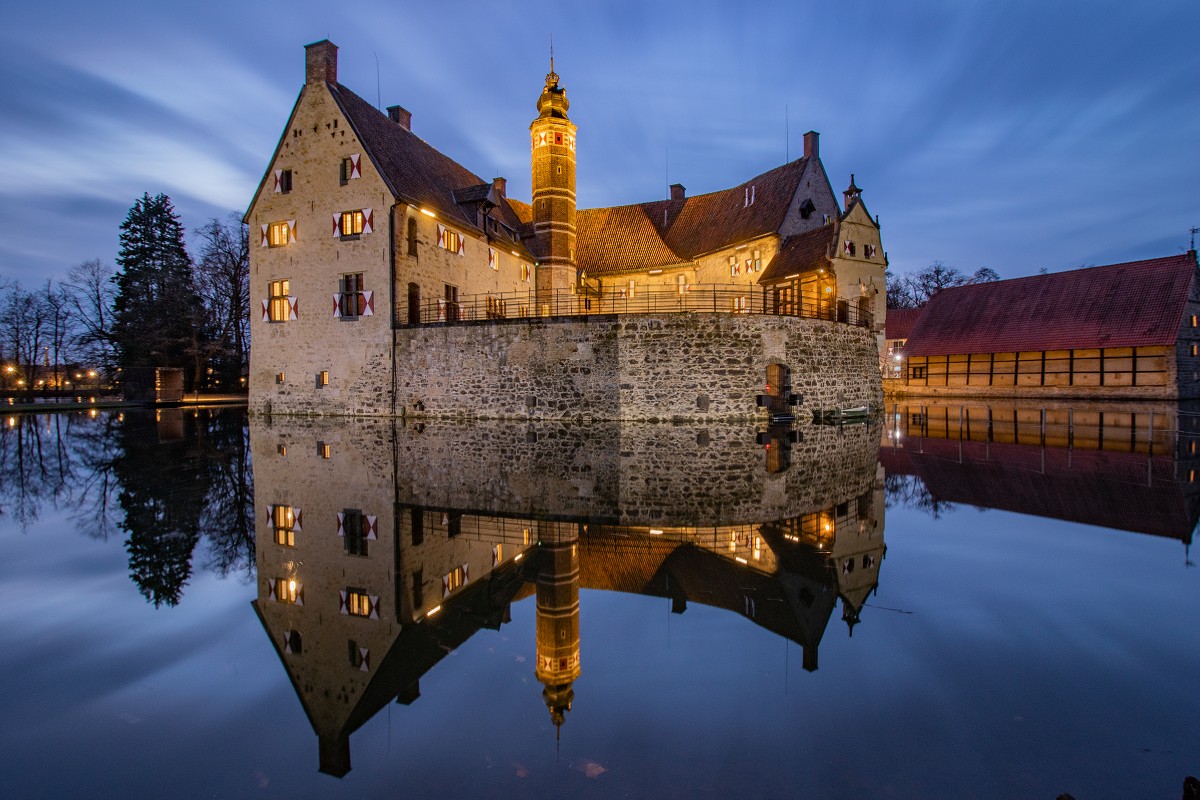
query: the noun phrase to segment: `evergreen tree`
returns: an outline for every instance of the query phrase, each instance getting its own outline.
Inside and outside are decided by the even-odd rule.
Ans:
[[[192,385],[199,370],[197,320],[199,304],[192,274],[192,263],[184,245],[184,230],[168,197],[162,193],[152,197],[145,193],[133,206],[121,226],[118,271],[114,279],[117,288],[114,304],[113,339],[121,370],[161,366],[193,368],[184,372]]]

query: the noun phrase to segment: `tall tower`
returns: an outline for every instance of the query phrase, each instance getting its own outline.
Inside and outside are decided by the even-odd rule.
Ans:
[[[580,676],[579,597],[578,526],[572,523],[554,522],[541,522],[537,528],[541,552],[536,587],[536,648],[537,654],[536,677],[544,686],[543,697],[556,729],[560,728],[573,701],[573,682]]]
[[[559,77],[554,71],[553,56],[551,52],[550,69],[537,103],[539,114],[531,124],[531,162],[533,219],[539,262],[536,273],[536,293],[539,313],[554,313],[556,298],[559,303],[565,302],[576,282],[576,127],[567,116],[569,105],[565,89],[559,86]]]

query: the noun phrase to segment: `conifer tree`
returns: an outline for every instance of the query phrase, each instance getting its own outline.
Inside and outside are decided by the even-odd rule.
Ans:
[[[113,340],[121,369],[127,371],[135,368],[165,366],[184,368],[189,384],[194,383],[198,350],[196,316],[199,307],[192,274],[192,263],[184,245],[184,230],[168,197],[162,193],[152,197],[145,193],[133,206],[121,226],[118,272],[114,279],[117,288],[114,304]]]

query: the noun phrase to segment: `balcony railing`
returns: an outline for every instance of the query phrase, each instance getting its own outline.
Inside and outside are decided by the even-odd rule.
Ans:
[[[759,287],[742,288],[716,285],[692,285],[681,291],[675,287],[638,287],[634,290],[607,290],[602,293],[561,291],[539,297],[534,291],[510,293],[490,293],[424,302],[415,308],[398,308],[397,319],[412,324],[448,324],[480,321],[612,314],[722,313],[784,316],[824,320],[869,328],[874,324],[872,311],[846,298],[830,298],[826,300],[797,299],[790,295]]]

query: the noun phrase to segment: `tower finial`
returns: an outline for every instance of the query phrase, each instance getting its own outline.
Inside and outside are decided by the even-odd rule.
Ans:
[[[555,71],[554,66],[553,39],[551,33],[550,38],[550,70],[546,77],[546,83],[547,87],[557,87],[558,83],[559,77]]]

